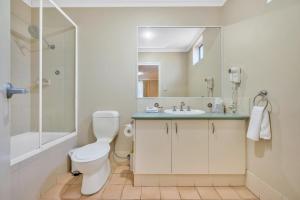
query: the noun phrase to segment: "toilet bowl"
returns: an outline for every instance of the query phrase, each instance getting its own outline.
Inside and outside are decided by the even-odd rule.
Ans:
[[[95,193],[100,190],[105,183],[109,176],[111,171],[109,159],[108,160],[110,149],[110,142],[113,140],[119,129],[119,113],[115,111],[98,111],[93,114],[93,126],[94,134],[98,140],[94,143],[92,143],[79,148],[74,149],[69,152],[72,162],[72,171],[78,171],[83,174],[83,178],[82,182],[81,193],[85,195],[90,195]]]

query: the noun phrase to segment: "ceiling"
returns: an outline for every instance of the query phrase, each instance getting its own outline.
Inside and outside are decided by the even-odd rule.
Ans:
[[[199,38],[201,34],[206,28],[201,28],[195,27],[191,28],[177,27],[171,28],[173,27],[141,27],[139,29],[138,44],[139,52],[185,52],[189,51],[194,44]]]
[[[226,1],[227,0],[52,0],[55,2],[60,6],[63,7],[193,7],[204,6],[208,7],[217,6],[223,6]],[[33,7],[38,7],[39,5],[39,0],[23,0],[24,2]],[[48,0],[44,0],[44,6],[51,6]]]

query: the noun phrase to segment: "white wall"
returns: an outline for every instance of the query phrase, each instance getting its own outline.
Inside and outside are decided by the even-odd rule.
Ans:
[[[229,0],[224,7],[222,16],[224,27],[224,76],[229,66],[234,65],[242,67],[243,71],[243,77],[240,92],[240,97],[249,97],[253,98],[259,90],[266,89],[269,93],[269,98],[273,106],[273,110],[271,114],[272,130],[272,141],[266,141],[256,142],[248,141],[247,158],[247,169],[264,182],[290,200],[296,200],[300,199],[300,147],[299,149],[300,139],[299,123],[300,121],[300,95],[299,91],[300,81],[300,25],[299,21],[300,17],[300,0],[273,0],[271,4],[266,4],[265,1],[257,0],[239,1],[241,0]],[[230,97],[231,94],[229,81],[226,75],[223,84],[223,91],[225,96]]]
[[[65,10],[79,26],[79,129],[79,144],[85,144],[95,140],[92,131],[92,123],[91,116],[94,111],[99,110],[113,109],[119,111],[121,115],[121,125],[129,122],[133,113],[136,112],[136,84],[137,46],[137,26],[147,26],[204,26],[219,25],[220,21],[220,8],[70,8]],[[120,150],[127,147],[128,142],[121,134],[119,142],[117,142]]]
[[[160,63],[159,70],[159,97],[183,97],[187,96],[187,68],[188,70],[187,61],[187,53],[181,52],[172,53],[170,52],[156,52],[156,53],[145,52],[143,53],[139,53],[138,56],[139,63],[148,62],[156,62]]]

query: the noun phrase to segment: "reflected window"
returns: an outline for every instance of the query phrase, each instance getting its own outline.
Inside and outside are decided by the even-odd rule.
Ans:
[[[201,36],[194,46],[193,49],[193,65],[195,65],[200,62],[200,61],[204,59],[204,49],[203,40],[203,36]]]

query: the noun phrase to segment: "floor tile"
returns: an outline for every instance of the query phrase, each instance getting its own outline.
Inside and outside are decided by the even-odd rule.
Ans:
[[[102,199],[109,200],[117,200],[121,198],[121,196],[123,189],[124,186],[122,185],[108,185],[104,190],[102,195]]]
[[[134,181],[133,183],[134,178],[133,174],[128,174],[127,178],[126,185],[133,185]]]
[[[139,200],[141,197],[141,187],[134,187],[130,185],[125,185],[123,190],[121,199],[132,200]]]
[[[258,198],[251,192],[245,187],[233,187],[233,189],[237,192],[241,199],[246,200],[257,200]]]
[[[180,199],[180,197],[179,193],[177,189],[177,187],[160,187],[160,188],[161,199],[168,200],[176,200]]]
[[[56,180],[57,184],[61,184],[65,185],[68,184],[72,184],[76,179],[77,178],[70,173],[66,173],[64,174],[63,174],[58,177],[57,178]]]
[[[238,200],[240,199],[238,193],[236,192],[235,191],[233,188],[229,187],[215,187],[216,190],[221,197],[222,199],[227,200]]]
[[[69,185],[65,192],[61,195],[62,199],[63,200],[79,200],[81,198],[81,194],[80,189],[81,191],[81,185],[77,184],[78,185]]]
[[[70,184],[81,184],[82,183],[83,175],[78,175],[80,176],[76,176],[75,180]]]
[[[119,165],[121,166],[118,166],[114,169],[113,173],[122,174],[127,174],[131,173],[131,172],[128,165]]]
[[[141,199],[151,200],[155,200],[160,199],[160,192],[159,187],[142,187]]]
[[[110,179],[109,184],[116,185],[122,185],[126,184],[126,182],[128,179],[128,174],[112,174],[111,178]]]
[[[186,200],[196,200],[200,199],[200,197],[195,187],[178,187],[178,188],[180,195],[181,199]]]
[[[201,199],[208,200],[220,200],[221,198],[218,194],[216,190],[212,187],[197,187],[197,190],[199,194]]]
[[[61,199],[61,195],[67,188],[67,186],[63,184],[57,184],[51,188],[46,192],[42,195],[41,194],[41,199],[48,200],[48,199],[51,200],[59,200]]]

